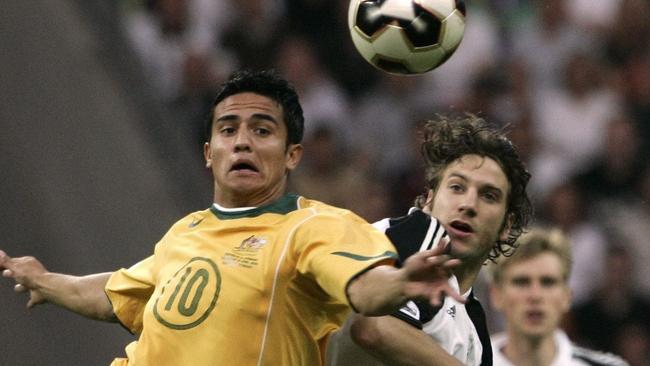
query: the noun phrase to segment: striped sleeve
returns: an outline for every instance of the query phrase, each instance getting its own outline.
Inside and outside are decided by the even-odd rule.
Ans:
[[[447,233],[438,221],[427,214],[419,210],[415,210],[410,214],[400,218],[390,220],[390,225],[385,229],[385,233],[396,248],[398,252],[400,263],[404,261],[410,256],[418,252],[432,249],[439,245],[446,245],[449,239]]]
[[[410,256],[420,251],[429,250],[434,248],[439,245],[446,245],[449,239],[446,232],[440,223],[434,218],[420,210],[412,210],[409,215],[393,219],[384,219],[373,224],[378,229],[384,231],[386,235],[397,249],[399,259],[398,266],[402,263]],[[417,328],[422,329],[423,324],[431,320],[441,308],[431,306],[427,301],[409,301],[406,305],[391,315],[406,322]]]

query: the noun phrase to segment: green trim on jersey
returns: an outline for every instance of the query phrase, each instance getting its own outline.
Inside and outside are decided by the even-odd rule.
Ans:
[[[398,257],[397,253],[389,251],[387,251],[379,255],[368,257],[370,256],[362,256],[357,254],[346,252],[332,252],[331,254],[349,258],[359,261],[364,261],[376,259],[384,257],[387,259],[398,259]]]
[[[340,326],[349,313],[350,302],[346,290],[352,279],[376,265],[390,261],[385,255],[371,260],[361,260],[352,258],[371,258],[383,253],[397,252],[386,236],[352,212],[294,195],[284,195],[271,204],[236,212],[224,208],[203,210],[190,213],[172,226],[156,245],[152,255],[127,269],[120,269],[112,274],[105,287],[117,318],[134,333],[139,335],[138,340],[128,346],[126,352],[129,364],[142,362],[158,366],[199,365],[261,365],[322,366],[329,334]],[[118,359],[113,365],[126,365],[127,359]]]
[[[210,211],[218,218],[222,220],[256,217],[266,213],[274,213],[283,215],[298,209],[298,203],[297,203],[299,196],[294,194],[287,194],[279,199],[265,206],[258,207],[243,211],[227,212],[218,210],[214,205],[210,207]]]

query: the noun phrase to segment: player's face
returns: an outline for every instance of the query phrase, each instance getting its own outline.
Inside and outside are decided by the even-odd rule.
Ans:
[[[469,262],[483,262],[498,238],[505,239],[509,231],[503,224],[506,211],[507,195],[509,191],[509,184],[506,176],[497,162],[490,158],[471,154],[463,156],[450,164],[445,170],[437,190],[433,194],[429,209],[431,215],[441,222],[449,234],[451,243],[451,255]]]
[[[563,315],[568,311],[570,304],[570,291],[567,284],[563,278],[562,264],[558,256],[552,253],[546,252],[532,258],[513,263],[504,269],[501,284],[495,286],[491,289],[492,301],[495,307],[504,313],[507,323],[507,329],[511,336],[520,336],[537,338],[551,336],[554,330],[558,327]]]
[[[270,98],[253,93],[248,92],[233,95],[224,99],[215,108],[211,140],[204,145],[204,153],[207,167],[211,168],[215,184],[215,202],[226,207],[241,207],[258,206],[269,203],[283,195],[286,186],[287,172],[296,167],[302,154],[302,146],[297,144],[286,146],[288,132],[281,106]]]

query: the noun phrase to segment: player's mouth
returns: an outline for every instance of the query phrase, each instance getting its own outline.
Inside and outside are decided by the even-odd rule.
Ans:
[[[466,237],[474,233],[473,227],[469,224],[463,221],[459,220],[453,220],[448,226],[448,232],[453,235],[459,237]]]
[[[237,160],[231,167],[229,172],[233,172],[245,174],[250,174],[259,173],[259,171],[257,167],[251,161],[247,160]]]
[[[537,324],[541,322],[545,319],[545,315],[543,311],[537,310],[530,310],[525,313],[526,318],[530,323]]]

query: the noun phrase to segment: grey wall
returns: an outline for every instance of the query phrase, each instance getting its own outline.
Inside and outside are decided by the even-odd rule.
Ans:
[[[137,85],[142,85],[136,64],[122,45],[105,36],[105,32],[116,32],[116,27],[98,27],[92,21],[110,20],[110,6],[105,17],[95,8],[94,18],[88,14],[88,3],[65,1],[6,0],[0,6],[0,248],[12,256],[35,255],[51,270],[76,274],[102,272],[128,266],[150,254],[154,245],[173,221],[190,211],[206,208],[211,200],[209,174],[201,168],[200,147],[191,143]],[[11,281],[0,279],[0,365],[108,365],[114,357],[123,355],[123,347],[134,338],[120,326],[88,320],[50,305],[44,305],[28,311],[25,307],[26,296],[13,294]]]

